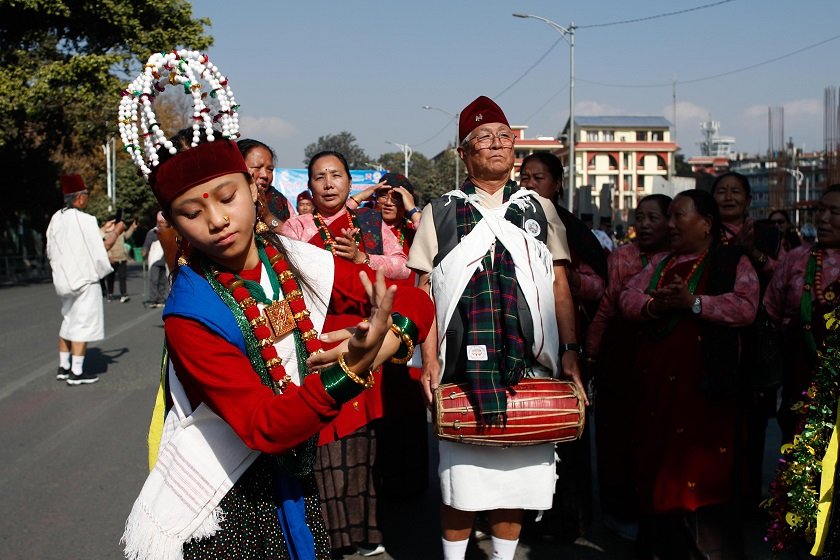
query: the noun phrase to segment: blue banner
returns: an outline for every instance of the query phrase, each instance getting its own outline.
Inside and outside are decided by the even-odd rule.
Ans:
[[[307,169],[275,168],[273,186],[282,193],[294,204],[299,193],[308,189],[308,176]],[[350,196],[378,183],[387,171],[369,170],[351,170],[351,189]]]

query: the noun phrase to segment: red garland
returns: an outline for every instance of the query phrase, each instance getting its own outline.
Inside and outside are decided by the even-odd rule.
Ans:
[[[256,301],[233,273],[224,271],[214,271],[217,279],[230,293],[240,307],[251,326],[267,370],[281,391],[285,389],[290,380],[273,343],[274,331],[267,325],[267,320],[258,307]],[[273,269],[281,283],[282,290],[293,314],[293,318],[305,344],[307,351],[311,354],[322,350],[322,344],[311,320],[300,287],[291,270],[285,257],[277,251],[271,243],[265,245],[266,254]]]

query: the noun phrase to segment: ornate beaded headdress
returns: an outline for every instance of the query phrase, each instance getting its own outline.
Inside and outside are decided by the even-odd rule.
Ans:
[[[164,207],[180,193],[197,184],[228,173],[247,172],[247,168],[233,141],[239,136],[238,107],[228,81],[209,60],[208,56],[195,51],[182,50],[165,53],[155,53],[148,60],[139,76],[123,91],[119,109],[119,131],[125,148],[140,171],[149,181],[155,195]],[[177,86],[193,98],[192,148],[181,153],[159,165],[158,150],[162,147],[174,155],[178,151],[159,125],[153,107],[154,98],[164,91],[167,85]],[[202,127],[207,141],[200,144]]]

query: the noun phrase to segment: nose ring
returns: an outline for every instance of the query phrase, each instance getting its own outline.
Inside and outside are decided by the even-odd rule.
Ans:
[[[223,219],[227,225],[228,224],[230,223],[230,219],[229,216],[225,215],[224,214]]]

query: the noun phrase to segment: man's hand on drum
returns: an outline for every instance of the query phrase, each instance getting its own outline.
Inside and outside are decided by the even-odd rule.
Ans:
[[[568,377],[578,388],[584,400],[585,406],[590,404],[587,396],[587,392],[582,382],[578,358],[578,354],[573,351],[565,351],[561,357],[561,367],[564,375]]]

